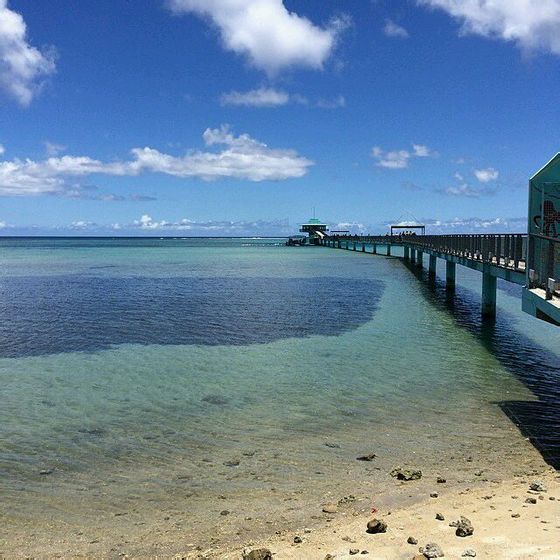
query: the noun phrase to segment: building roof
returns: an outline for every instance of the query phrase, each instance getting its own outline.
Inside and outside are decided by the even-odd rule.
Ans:
[[[557,153],[553,158],[535,173],[530,179],[531,181],[537,178],[538,176],[549,168],[559,163],[560,159],[560,153]]]

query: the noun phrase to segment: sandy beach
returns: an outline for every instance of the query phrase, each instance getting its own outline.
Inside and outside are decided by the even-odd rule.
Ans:
[[[419,503],[393,511],[382,509],[372,514],[364,503],[363,512],[348,513],[344,505],[339,505],[335,514],[324,513],[324,527],[315,530],[305,529],[297,534],[282,534],[271,540],[255,544],[245,550],[245,559],[254,560],[267,557],[258,551],[270,550],[274,559],[342,559],[365,556],[373,560],[405,560],[435,557],[421,552],[430,543],[436,543],[446,558],[473,557],[496,560],[560,560],[560,476],[552,469],[535,478],[521,476],[505,482],[487,481],[475,489],[467,487],[461,490],[446,491],[445,483],[437,484],[437,496],[429,496]],[[473,535],[462,537],[456,535],[457,528],[450,525],[462,516],[469,520],[474,530]],[[214,558],[235,559],[243,557],[243,551],[236,550],[214,556],[211,550],[187,558]],[[367,522],[375,518],[387,523],[386,533],[372,534],[367,533]],[[530,490],[532,483],[542,484],[543,491]],[[415,484],[411,481],[402,484]]]

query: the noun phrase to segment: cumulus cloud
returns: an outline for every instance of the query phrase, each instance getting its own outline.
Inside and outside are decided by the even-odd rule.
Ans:
[[[295,66],[321,69],[333,51],[340,33],[349,24],[345,18],[334,19],[325,27],[318,27],[308,19],[286,9],[282,0],[167,0],[168,7],[176,14],[192,13],[211,21],[218,29],[225,49],[247,57],[253,66],[273,75],[285,68]]]
[[[77,181],[81,178],[96,174],[119,176],[135,176],[144,173],[158,173],[183,178],[197,178],[208,181],[223,178],[243,179],[256,182],[268,180],[275,181],[301,177],[306,174],[313,162],[288,149],[273,149],[245,134],[235,136],[227,126],[216,129],[207,129],[202,136],[207,147],[222,146],[222,151],[190,151],[182,156],[174,156],[149,147],[131,149],[132,159],[121,161],[103,162],[87,156],[71,156],[51,157],[41,161],[15,159],[11,161],[0,161],[0,195],[11,196],[26,196],[42,194],[59,194],[68,196],[75,192],[80,193],[83,188]]]
[[[1,143],[0,145],[0,156],[4,154],[5,152],[5,148]]]
[[[420,158],[429,157],[435,157],[436,153],[425,145],[413,144],[412,151],[406,150],[386,151],[377,146],[372,149],[372,156],[377,160],[376,164],[378,167],[382,167],[390,169],[403,169],[408,167],[411,158],[420,157]]]
[[[40,50],[28,43],[27,34],[27,28],[23,17],[18,13],[8,8],[7,0],[0,0],[0,88],[8,95],[13,98],[23,106],[28,106],[41,89],[44,78],[55,71],[55,62],[52,50]]]
[[[386,36],[390,37],[401,38],[408,38],[409,34],[407,30],[403,27],[389,19],[387,19],[383,30]]]
[[[478,181],[482,183],[486,183],[497,180],[499,176],[499,172],[493,168],[484,169],[476,170],[475,169],[474,174]]]
[[[220,100],[222,105],[230,105],[256,107],[274,107],[286,105],[290,102],[291,96],[286,92],[272,88],[260,88],[244,92],[233,91],[222,95]]]
[[[462,34],[474,34],[514,42],[525,50],[544,50],[559,55],[560,51],[560,0],[417,0],[419,4],[443,10],[462,23]]]

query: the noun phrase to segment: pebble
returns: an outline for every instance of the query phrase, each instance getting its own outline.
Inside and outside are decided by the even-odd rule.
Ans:
[[[423,548],[422,552],[425,558],[437,558],[444,557],[444,553],[439,545],[435,543],[429,543]]]
[[[55,471],[52,469],[42,469],[44,470],[40,470],[39,473],[41,475],[49,475],[53,473]]]
[[[328,554],[326,555],[324,560],[334,560],[336,557],[337,556],[330,554]]]
[[[295,536],[293,540],[294,543],[296,544],[300,544],[304,541],[303,540],[300,536]]]
[[[387,529],[387,524],[383,520],[375,519],[371,519],[367,524],[367,532],[371,534],[385,533]]]
[[[472,549],[467,549],[462,553],[462,557],[476,557],[476,552]]]
[[[519,518],[520,516],[520,514],[519,513],[515,513],[510,516],[513,518]]]
[[[533,497],[528,497],[527,499],[526,497],[525,503],[530,504],[535,504],[537,503],[537,499]]]
[[[377,457],[375,453],[368,453],[370,454],[363,455],[356,458],[357,460],[361,461],[365,461],[370,462],[374,460]]]
[[[530,484],[530,490],[537,492],[547,492],[547,488],[545,484],[541,481],[535,481]]]
[[[440,513],[436,513],[436,517],[435,515],[436,520],[442,521],[446,520],[445,519],[444,515]]]
[[[418,544],[418,540],[415,538],[411,536],[409,536],[406,543],[414,545]]]
[[[243,551],[243,557],[242,555],[243,560],[272,560],[272,552],[268,549],[262,548],[260,549],[253,549],[255,550],[245,549]]]
[[[461,516],[456,529],[456,535],[460,537],[466,537],[472,535],[474,532],[474,528],[470,520],[463,516]]]
[[[230,511],[228,510],[222,510],[219,515],[226,516],[230,514]]]
[[[240,465],[240,461],[238,460],[231,460],[223,463],[224,466],[231,467],[235,467]]]
[[[440,476],[438,476],[436,480],[437,483],[442,484],[443,484],[447,482],[446,479]]]
[[[341,448],[340,447],[340,445],[336,443],[326,442],[325,445],[326,446],[330,448],[337,449]]]
[[[355,555],[359,554],[360,550],[356,548],[353,548],[349,550],[349,554],[351,555]]]
[[[430,492],[430,497],[433,498],[438,498],[439,494],[436,492],[432,492],[431,494]]]
[[[395,467],[390,473],[391,476],[400,480],[408,481],[413,480],[419,480],[422,476],[422,471],[418,469],[411,468],[407,468]]]
[[[338,508],[337,504],[332,503],[328,503],[323,506],[322,511],[325,513],[333,514],[338,512]]]

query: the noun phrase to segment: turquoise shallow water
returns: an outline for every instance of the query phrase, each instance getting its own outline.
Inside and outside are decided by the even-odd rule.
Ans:
[[[459,269],[457,294],[451,300],[439,280],[432,286],[398,259],[320,248],[286,248],[280,240],[238,239],[225,240],[153,239],[117,240],[6,240],[0,240],[0,376],[2,403],[0,410],[0,466],[3,526],[10,528],[4,546],[22,546],[31,527],[37,548],[76,546],[76,550],[109,553],[115,543],[144,552],[159,543],[167,552],[212,538],[219,523],[221,542],[272,530],[265,519],[280,527],[300,523],[324,499],[352,494],[391,496],[386,473],[396,464],[413,463],[458,479],[470,476],[464,458],[473,455],[478,466],[503,476],[559,460],[560,338],[558,329],[522,314],[518,287],[500,285],[498,321],[490,326],[479,319],[480,277],[473,271]],[[354,460],[357,455],[374,450],[379,458],[373,467]]]

